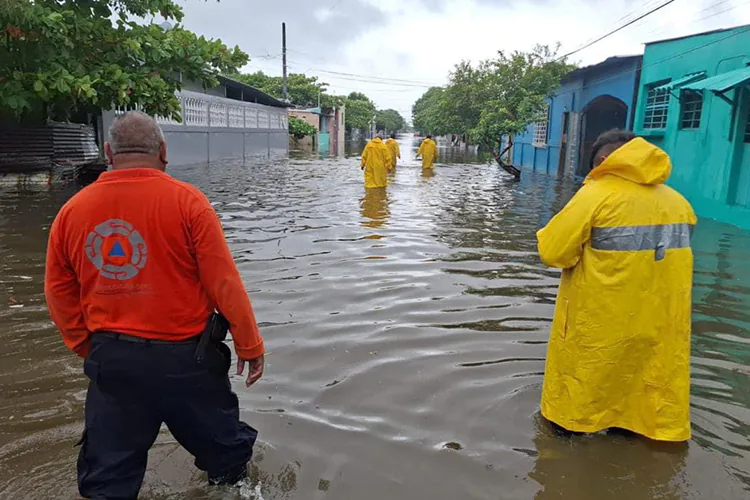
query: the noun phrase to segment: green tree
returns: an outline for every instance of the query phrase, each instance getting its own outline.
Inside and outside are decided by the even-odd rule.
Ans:
[[[544,118],[547,107],[547,101],[559,87],[562,77],[575,68],[563,59],[557,58],[557,48],[551,49],[547,46],[538,45],[530,52],[514,52],[510,55],[500,51],[497,58],[485,62],[481,82],[482,89],[479,94],[487,101],[481,108],[478,123],[469,131],[473,139],[494,149],[498,148],[504,138],[510,139],[513,135],[523,133],[529,125]]]
[[[147,113],[181,119],[175,91],[182,89],[180,75],[185,79],[201,82],[209,88],[218,84],[217,76],[222,72],[233,72],[248,62],[248,56],[237,47],[229,49],[219,40],[208,40],[185,29],[178,24],[169,30],[153,24],[140,24],[130,19],[157,16],[179,23],[183,17],[182,9],[172,0],[0,0],[0,111],[10,112],[19,117],[33,116],[64,119],[83,111],[138,105]]]
[[[301,119],[290,115],[289,120],[289,134],[293,136],[295,142],[297,142],[305,137],[309,136],[313,136],[317,133],[317,129],[312,125]]]
[[[304,74],[297,74],[293,73],[288,75],[287,82],[288,99],[293,105],[304,107],[317,107],[319,99],[322,107],[339,107],[345,102],[345,97],[328,94],[328,84],[320,81],[317,77],[309,77]],[[282,98],[283,79],[279,76],[271,76],[260,71],[250,74],[231,74],[227,76],[257,88],[268,94],[278,98]]]
[[[373,117],[376,112],[376,105],[365,95],[358,92],[352,92],[347,98],[346,103],[345,128],[350,131],[354,129],[367,130],[371,125]]]
[[[433,87],[428,90],[417,100],[412,109],[413,125],[416,130],[424,134],[431,134],[442,135],[452,133],[460,133],[452,123],[453,117],[447,109],[449,105],[446,96],[446,89],[441,87]]]
[[[414,125],[417,130],[439,134],[467,134],[473,143],[483,145],[505,169],[519,176],[518,170],[505,164],[502,159],[501,144],[511,147],[513,135],[524,132],[529,125],[543,118],[546,108],[546,102],[559,86],[562,77],[573,69],[565,60],[556,56],[557,48],[539,45],[529,52],[498,53],[498,57],[483,61],[475,67],[465,61],[455,66],[446,88],[430,88],[413,106]]]
[[[385,110],[378,110],[376,113],[376,126],[378,130],[383,130],[387,132],[396,132],[400,131],[405,127],[406,123],[405,119],[400,114],[397,110],[391,109],[387,109]]]

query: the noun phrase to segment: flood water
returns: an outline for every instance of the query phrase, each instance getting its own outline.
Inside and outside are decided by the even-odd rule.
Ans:
[[[324,159],[307,157],[174,168],[171,174],[198,185],[214,203],[253,302],[268,349],[266,377],[249,391],[233,376],[244,419],[261,432],[253,464],[253,482],[239,490],[208,490],[190,458],[164,430],[151,454],[142,499],[228,498],[373,500],[392,499],[670,499],[742,499],[750,496],[750,233],[703,220],[693,237],[696,256],[694,310],[692,415],[694,438],[686,445],[663,445],[616,436],[557,438],[538,415],[546,345],[560,273],[541,264],[535,250],[535,231],[570,198],[576,187],[545,175],[526,172],[520,184],[461,150],[445,151],[433,175],[424,174],[414,158],[414,145],[409,135],[402,140],[403,160],[387,191],[364,192],[357,158]],[[81,433],[86,382],[79,359],[67,352],[48,318],[41,291],[47,230],[59,206],[72,194],[71,190],[0,192],[0,499],[76,498],[74,445]]]

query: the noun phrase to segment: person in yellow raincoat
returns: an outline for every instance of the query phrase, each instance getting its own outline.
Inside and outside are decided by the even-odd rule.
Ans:
[[[417,153],[417,157],[422,157],[422,169],[434,168],[434,162],[438,159],[437,147],[436,143],[432,139],[432,135],[427,135],[425,139],[421,144]]]
[[[394,169],[397,164],[398,159],[400,159],[400,148],[397,140],[396,139],[396,134],[392,133],[385,143],[391,153],[392,159],[392,164]]]
[[[391,152],[382,140],[382,137],[378,135],[367,144],[362,154],[361,167],[364,171],[365,189],[387,187],[388,183],[387,176],[388,171],[392,170],[392,165]]]
[[[691,308],[693,257],[690,240],[696,217],[689,203],[677,192],[664,184],[671,172],[671,161],[665,152],[629,132],[611,131],[601,135],[594,145],[591,164],[593,168],[583,186],[567,205],[537,235],[540,256],[547,265],[563,269],[548,349],[541,405],[542,415],[564,431],[592,433],[607,429],[624,429],[660,441],[686,441],[691,435],[689,411]]]

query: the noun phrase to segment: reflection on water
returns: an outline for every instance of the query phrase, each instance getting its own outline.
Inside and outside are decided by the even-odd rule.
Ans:
[[[546,346],[559,273],[540,264],[535,247],[535,231],[566,203],[577,186],[528,172],[519,184],[491,164],[469,158],[464,150],[443,150],[435,172],[423,171],[414,156],[417,144],[407,137],[402,142],[402,159],[386,190],[364,190],[357,157],[360,146],[347,145],[351,157],[325,159],[297,154],[293,158],[182,167],[172,173],[203,188],[221,216],[230,245],[255,306],[269,350],[266,378],[250,391],[234,380],[245,419],[261,431],[251,482],[240,491],[207,490],[190,457],[164,431],[151,454],[142,498],[379,499],[684,499],[741,499],[750,493],[750,284],[750,233],[703,220],[696,232],[692,411],[695,438],[685,446],[664,446],[614,435],[559,439],[537,415]],[[66,351],[45,313],[42,291],[45,240],[52,217],[72,190],[51,192],[5,192],[0,195],[0,476],[0,498],[75,498],[75,442],[80,434],[85,384],[80,362]]]
[[[361,201],[361,212],[363,220],[362,223],[363,227],[378,228],[386,224],[390,214],[388,193],[387,188],[372,188],[370,189],[365,189],[365,194]]]

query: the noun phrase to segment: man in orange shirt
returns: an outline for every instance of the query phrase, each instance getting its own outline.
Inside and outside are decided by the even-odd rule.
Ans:
[[[214,310],[218,310],[228,319],[238,359],[238,376],[248,367],[247,387],[261,379],[264,367],[264,347],[247,294],[226,242],[218,216],[207,199],[197,188],[166,175],[166,144],[158,124],[145,114],[130,111],[113,122],[105,152],[113,168],[62,206],[51,228],[46,262],[45,293],[50,314],[68,348],[84,358],[84,371],[90,379],[85,411],[85,425],[78,462],[78,484],[81,495],[88,498],[136,498],[146,469],[147,454],[164,421],[176,439],[195,457],[195,465],[208,473],[210,484],[232,484],[244,478],[258,432],[239,420],[239,401],[231,389],[227,371],[229,360],[222,358],[218,344],[209,349],[215,363],[200,363],[195,356],[199,338]]]

